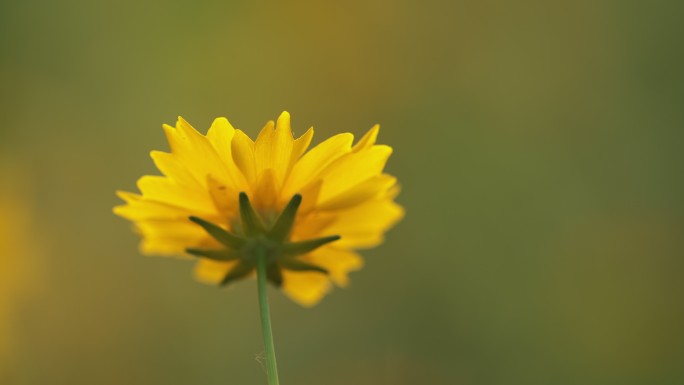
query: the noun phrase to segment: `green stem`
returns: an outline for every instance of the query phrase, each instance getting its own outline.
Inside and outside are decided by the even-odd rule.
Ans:
[[[266,362],[268,382],[269,385],[279,385],[275,352],[271,323],[267,291],[267,279],[266,272],[267,256],[261,252],[257,259],[257,281],[262,331],[266,356]]]

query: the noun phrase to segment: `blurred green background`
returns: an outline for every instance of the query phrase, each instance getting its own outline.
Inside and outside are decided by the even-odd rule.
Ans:
[[[364,252],[368,266],[353,275],[350,289],[336,290],[315,309],[302,309],[273,289],[271,295],[282,384],[684,384],[684,247],[683,160],[684,88],[683,2],[671,1],[495,1],[234,2],[6,1],[0,2],[0,158],[9,172],[0,179],[1,190],[22,190],[20,201],[31,224],[29,234],[17,235],[27,246],[1,256],[5,264],[32,264],[24,285],[1,287],[9,310],[1,313],[0,323],[11,328],[10,353],[0,364],[1,384],[265,384],[265,374],[257,359],[262,350],[254,281],[222,291],[193,281],[190,262],[140,256],[129,223],[111,214],[116,189],[134,190],[137,177],[155,172],[148,152],[168,149],[160,126],[181,115],[204,132],[215,117],[224,116],[251,135],[285,109],[291,112],[296,135],[312,125],[317,129],[316,141],[343,130],[361,134],[377,122],[383,126],[380,141],[396,148],[388,170],[400,178],[407,215],[379,248]]]

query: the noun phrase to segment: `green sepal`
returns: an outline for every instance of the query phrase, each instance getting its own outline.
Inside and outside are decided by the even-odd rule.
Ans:
[[[285,269],[296,271],[314,271],[326,274],[329,274],[328,270],[319,266],[293,258],[285,258],[277,262],[281,267]]]
[[[190,248],[186,249],[187,254],[188,253],[196,256],[203,257],[213,260],[220,261],[229,261],[243,258],[243,254],[239,251],[224,249],[207,249]]]
[[[291,256],[304,254],[314,250],[324,245],[342,238],[338,235],[332,235],[334,236],[329,236],[305,241],[285,243],[282,247],[283,253]]]
[[[289,202],[278,218],[276,222],[268,233],[268,237],[278,242],[281,242],[286,239],[290,232],[294,223],[298,209],[302,201],[302,196],[299,194],[295,194]]]
[[[225,286],[233,281],[238,280],[245,277],[252,272],[255,268],[254,264],[249,262],[244,261],[240,261],[229,271],[222,281],[220,286]]]
[[[277,287],[281,287],[283,283],[283,277],[282,272],[280,268],[277,264],[273,263],[267,267],[267,277],[269,281]]]
[[[240,191],[239,198],[239,207],[243,230],[248,237],[254,236],[265,233],[264,227],[259,218],[257,214],[253,208],[248,197],[246,193]]]
[[[193,222],[199,225],[210,235],[218,241],[224,245],[230,248],[235,249],[239,249],[245,244],[245,240],[237,236],[230,233],[224,229],[217,225],[202,219],[194,216],[190,216],[189,219]]]

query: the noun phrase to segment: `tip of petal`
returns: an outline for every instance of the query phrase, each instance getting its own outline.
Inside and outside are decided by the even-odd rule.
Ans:
[[[112,209],[112,213],[120,217],[131,220],[131,216],[129,215],[131,211],[131,204],[135,202],[135,200],[130,200],[126,198],[122,195],[119,196],[126,201],[124,204],[118,205],[113,207]]]
[[[218,284],[223,280],[230,269],[234,264],[234,262],[220,262],[203,259],[199,261],[195,266],[194,272],[193,274],[196,280],[208,284]]]
[[[141,197],[141,195],[129,192],[118,190],[117,192],[116,190],[116,195],[121,199],[128,203],[131,202],[139,200]]]
[[[275,125],[274,121],[270,120],[266,124],[261,130],[257,136],[255,143],[264,142],[268,141],[272,137],[275,130]]]
[[[213,121],[212,126],[220,126],[231,127],[232,129],[232,126],[226,117],[218,117]]]
[[[280,115],[278,119],[278,122],[282,121],[286,121],[289,122],[290,120],[290,113],[287,111],[283,111]]]
[[[112,208],[112,213],[113,213],[118,216],[122,216],[122,211],[125,206],[121,205],[120,205]]]
[[[189,136],[194,133],[198,133],[196,129],[188,122],[180,116],[178,116],[178,119],[176,125],[176,129],[184,133],[185,133],[185,135]]]
[[[290,115],[287,111],[283,111],[279,117],[278,117],[275,129],[278,131],[282,131],[291,132],[291,122]]]
[[[373,146],[376,142],[380,127],[380,125],[376,124],[355,144],[352,151],[357,152],[367,148]]]

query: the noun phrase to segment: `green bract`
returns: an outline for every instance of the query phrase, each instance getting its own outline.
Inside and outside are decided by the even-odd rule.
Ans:
[[[299,259],[298,256],[308,253],[326,244],[341,239],[338,235],[329,236],[296,242],[288,241],[302,198],[300,194],[295,194],[270,229],[266,228],[259,216],[252,206],[246,193],[240,192],[239,197],[240,218],[244,235],[234,234],[215,224],[194,216],[188,217],[191,221],[199,225],[210,235],[226,248],[220,249],[208,249],[190,248],[186,249],[187,253],[200,257],[218,261],[227,261],[238,260],[237,264],[227,273],[222,281],[222,286],[246,276],[256,269],[259,259],[264,258],[266,262],[267,279],[276,286],[281,286],[283,281],[282,274],[282,269],[297,271],[312,271],[328,274],[327,270],[321,267]]]

